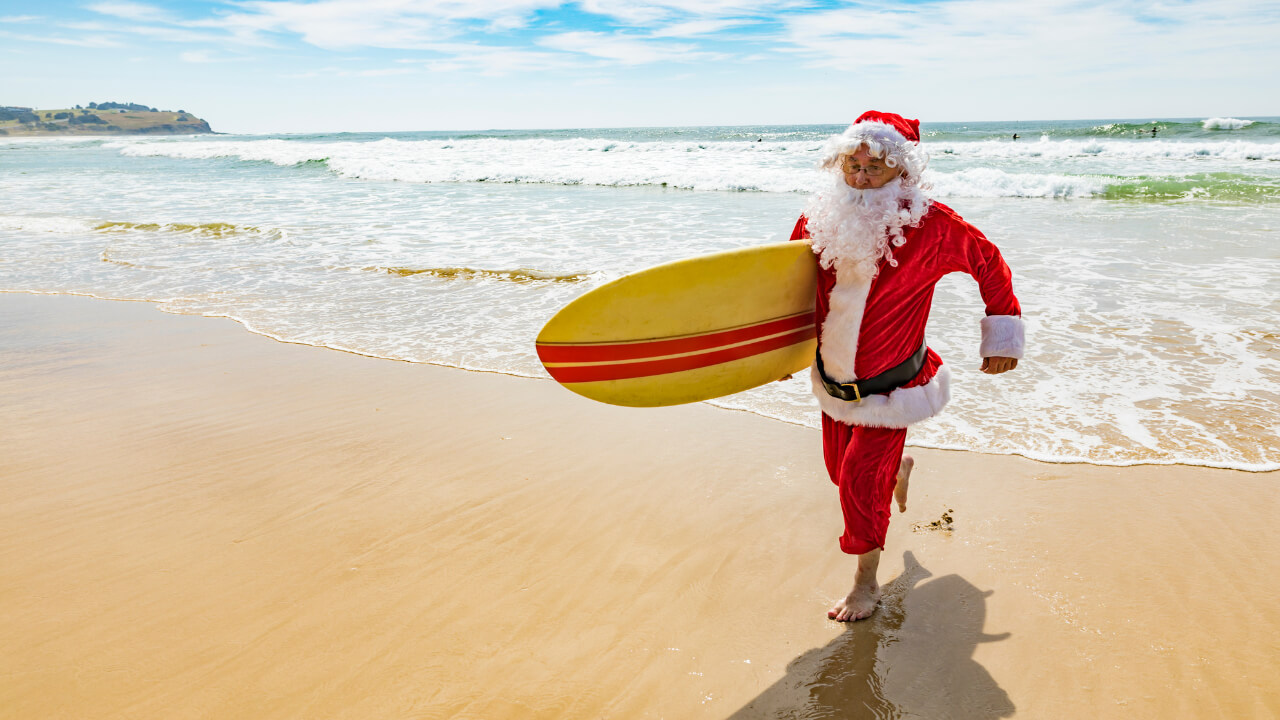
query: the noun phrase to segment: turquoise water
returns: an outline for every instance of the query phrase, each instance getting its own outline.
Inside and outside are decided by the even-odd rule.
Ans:
[[[543,321],[571,298],[627,272],[689,255],[785,239],[818,175],[814,168],[823,141],[838,125],[423,133],[0,140],[0,290],[67,293],[159,301],[169,311],[228,316],[272,337],[386,357],[545,378],[531,345]],[[1030,327],[1029,356],[1015,374],[993,379],[976,372],[980,303],[972,280],[952,275],[940,285],[930,328],[930,341],[955,370],[954,401],[945,414],[913,429],[910,443],[1109,464],[1188,463],[1257,470],[1280,468],[1280,344],[1273,326],[1280,315],[1280,118],[1202,118],[1179,120],[1133,121],[924,124],[933,193],[984,230],[1006,252]],[[727,398],[721,404],[814,426],[818,411],[799,379]]]

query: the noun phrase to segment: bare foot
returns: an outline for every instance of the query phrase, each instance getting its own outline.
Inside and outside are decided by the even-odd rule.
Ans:
[[[878,548],[858,556],[858,565],[853,587],[848,595],[834,605],[828,613],[828,618],[842,622],[859,620],[872,616],[880,598],[880,589],[877,579],[878,563],[882,551]]]
[[[907,508],[906,502],[908,493],[909,479],[914,466],[914,459],[909,455],[903,455],[897,476],[897,481],[894,492],[894,497],[897,502],[900,513],[905,512]]]
[[[880,589],[878,585],[865,586],[860,584],[856,584],[847,596],[836,603],[828,613],[828,618],[841,622],[849,622],[868,618],[874,613],[880,598]]]

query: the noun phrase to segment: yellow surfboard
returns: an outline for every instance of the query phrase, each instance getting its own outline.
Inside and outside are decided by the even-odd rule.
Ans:
[[[806,242],[781,242],[672,262],[628,275],[588,292],[564,307],[547,323],[535,341],[540,359],[552,378],[580,395],[610,404],[637,407],[666,406],[706,400],[750,389],[802,370],[812,362],[816,348],[814,310],[817,260]]]

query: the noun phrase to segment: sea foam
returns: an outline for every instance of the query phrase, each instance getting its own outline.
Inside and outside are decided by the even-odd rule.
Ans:
[[[303,142],[280,140],[124,143],[115,146],[123,155],[137,157],[153,156],[192,159],[232,158],[294,167],[322,163],[336,174],[354,179],[433,183],[467,183],[482,182],[609,186],[659,186],[693,190],[786,192],[810,191],[812,183],[809,170],[821,145],[813,142],[798,145],[748,142],[622,142],[604,139],[545,139],[401,140],[388,138],[371,142]]]
[[[1236,130],[1245,128],[1253,124],[1253,120],[1247,120],[1232,118],[1222,118],[1216,117],[1207,119],[1202,122],[1203,129],[1208,130]]]
[[[369,142],[260,139],[133,141],[108,145],[129,157],[166,157],[195,160],[226,158],[302,169],[321,168],[350,179],[423,183],[519,183],[613,187],[661,187],[702,191],[801,193],[814,191],[820,179],[814,170],[823,146],[818,141],[742,142],[623,141],[599,138],[501,138],[410,140],[387,138]],[[1161,161],[1173,176],[1190,170],[1183,160],[1246,163],[1259,160],[1280,161],[1280,144],[1239,141],[1140,141],[1099,138],[1043,140],[1015,143],[1004,140],[929,143],[934,161],[930,178],[942,197],[1045,197],[1060,198],[1104,196],[1111,177],[1125,177]]]
[[[941,142],[930,145],[928,149],[934,158],[943,157],[980,160],[1063,160],[1077,158],[1098,158],[1132,162],[1139,168],[1142,161],[1208,158],[1235,161],[1267,160],[1280,162],[1280,144],[1251,142],[1238,140],[1228,141],[1117,140],[1094,138],[1074,140],[1055,140],[1043,135],[1038,142],[1010,142],[990,140],[975,142]]]
[[[36,216],[0,215],[0,230],[17,231],[23,231],[33,233],[58,233],[62,234],[79,233],[85,233],[94,230],[95,225],[87,221],[69,217],[51,216]]]
[[[1105,193],[1109,182],[1103,178],[1084,176],[1071,176],[1056,174],[1010,173],[999,169],[982,167],[967,169],[952,173],[928,173],[928,178],[933,187],[932,196],[943,198],[954,197],[988,197],[1067,198],[1088,197]]]

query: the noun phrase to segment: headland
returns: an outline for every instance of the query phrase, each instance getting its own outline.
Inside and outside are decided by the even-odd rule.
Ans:
[[[91,102],[86,106],[77,105],[67,108],[37,109],[28,107],[0,105],[0,136],[138,135],[168,135],[213,133],[208,122],[184,110],[170,111],[133,103],[106,102],[102,103]]]

